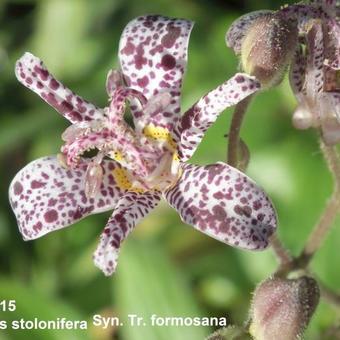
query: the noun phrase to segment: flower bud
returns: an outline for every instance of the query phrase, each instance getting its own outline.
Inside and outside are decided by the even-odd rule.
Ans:
[[[241,61],[244,71],[258,79],[263,87],[271,87],[280,83],[282,79],[287,66],[292,57],[296,47],[298,35],[297,25],[295,21],[291,20],[285,19],[278,13],[268,13],[257,18],[248,30],[242,42],[241,51]]]
[[[319,300],[319,289],[315,280],[309,277],[304,276],[297,279],[288,279],[270,278],[259,285],[254,294],[251,311],[251,319],[250,334],[257,340],[265,340],[269,339],[282,340],[291,340],[299,338],[302,334],[315,310]]]

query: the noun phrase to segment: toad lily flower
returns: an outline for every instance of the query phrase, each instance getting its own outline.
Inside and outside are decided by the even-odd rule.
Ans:
[[[290,82],[299,104],[293,116],[293,123],[296,128],[301,129],[306,129],[312,127],[321,129],[323,139],[326,144],[332,145],[340,142],[340,48],[340,19],[335,14],[337,9],[335,1],[315,1],[312,5],[319,13],[318,18],[312,17],[306,22],[305,29],[305,34],[301,39],[306,48],[298,47],[291,70]]]
[[[293,124],[297,129],[321,128],[323,140],[328,144],[334,144],[340,141],[340,82],[339,78],[340,66],[340,4],[334,0],[316,0],[306,4],[298,4],[287,6],[278,11],[270,11],[266,10],[253,12],[245,15],[234,22],[228,31],[226,37],[226,42],[228,46],[234,49],[235,53],[241,55],[242,66],[247,73],[256,76],[263,86],[270,87],[280,82],[288,65],[291,65],[290,80],[291,86],[299,104],[293,116]]]
[[[203,97],[180,117],[180,97],[182,78],[186,67],[188,39],[193,25],[190,21],[168,18],[160,16],[144,16],[131,21],[123,31],[119,48],[120,71],[109,71],[106,86],[110,104],[102,110],[69,90],[52,76],[39,59],[27,52],[16,64],[16,74],[20,82],[36,93],[72,123],[61,136],[65,142],[59,157],[51,156],[35,160],[20,171],[13,180],[9,190],[11,204],[17,218],[20,230],[25,240],[35,239],[45,234],[69,226],[87,215],[115,209],[101,236],[99,245],[94,254],[94,262],[107,276],[114,272],[121,243],[140,220],[156,206],[162,196],[180,215],[182,220],[204,233],[227,244],[245,249],[262,249],[268,245],[268,238],[276,228],[276,216],[272,205],[263,191],[247,176],[224,163],[202,166],[184,163],[194,152],[205,132],[225,108],[235,104],[258,89],[259,84],[254,78],[244,74],[238,74]],[[127,101],[129,101],[134,124],[134,129],[124,121],[124,115]],[[92,158],[85,158],[83,153],[91,149],[97,150],[97,155]]]

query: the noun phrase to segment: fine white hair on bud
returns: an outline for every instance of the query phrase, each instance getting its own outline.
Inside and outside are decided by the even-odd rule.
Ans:
[[[261,283],[257,288],[254,294],[251,310],[251,319],[250,334],[257,340],[265,340],[269,339],[282,340],[292,340],[297,339],[301,336],[314,312],[318,303],[320,294],[318,286],[315,280],[310,277],[305,276],[295,279],[270,278]]]
[[[293,56],[297,43],[298,33],[296,21],[285,18],[278,12],[274,13],[267,13],[257,18],[248,29],[242,42],[241,49],[241,61],[242,67],[246,73],[256,77],[260,81],[262,86],[268,88],[276,85],[281,82],[286,69]]]

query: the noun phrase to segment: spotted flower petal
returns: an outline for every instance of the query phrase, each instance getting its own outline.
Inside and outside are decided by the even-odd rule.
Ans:
[[[236,104],[246,97],[254,93],[260,89],[260,83],[253,77],[246,74],[239,73],[221,85],[204,96],[185,113],[180,121],[177,129],[180,136],[179,152],[182,161],[189,159],[193,154],[201,141],[206,131],[215,121],[220,113],[227,108]]]
[[[88,199],[85,194],[84,190],[85,174],[87,169],[86,165],[80,166],[75,170],[68,170],[61,166],[56,157],[52,156],[38,159],[30,163],[25,167],[16,175],[11,184],[9,190],[9,196],[12,208],[16,216],[20,230],[25,240],[29,240],[38,238],[52,231],[60,229],[70,225],[88,215],[113,209],[121,195],[125,192],[117,186],[111,173],[118,165],[111,161],[103,161],[102,165],[104,174],[103,181],[100,190],[93,199]]]
[[[337,4],[337,0],[310,0],[310,3],[317,5],[323,6],[324,10],[330,10],[335,8]]]
[[[71,122],[73,123],[101,118],[102,114],[101,110],[74,93],[53,77],[46,68],[41,60],[30,53],[26,52],[16,63],[15,72],[18,80],[25,86],[33,91],[37,94],[57,111]]]
[[[295,95],[299,96],[302,94],[304,86],[305,79],[306,63],[306,58],[304,54],[301,46],[298,46],[297,50],[296,50],[290,69],[290,84],[293,91]]]
[[[177,210],[184,222],[193,226],[200,231],[220,241],[239,248],[255,250],[265,248],[268,244],[268,237],[274,232],[277,223],[274,209],[270,201],[263,191],[248,177],[234,168],[224,163],[218,163],[213,165],[204,166],[188,165],[183,165],[183,173],[177,184],[165,193],[165,197],[171,206]]]
[[[329,79],[329,77],[326,77],[325,82],[331,82],[331,84],[327,84],[325,87],[334,86],[334,78],[336,78],[336,74],[340,69],[340,23],[339,19],[328,18],[330,19],[326,20],[323,26],[323,39],[325,54],[325,59],[324,66],[328,72],[328,73],[333,75],[333,79]]]
[[[316,96],[323,89],[324,77],[323,69],[324,63],[324,54],[323,35],[321,23],[314,23],[307,33],[307,47],[309,52],[307,56],[306,79],[305,77],[307,95],[312,98]]]
[[[326,144],[333,145],[340,142],[340,93],[335,92],[331,93],[324,92],[320,94],[318,99],[320,112],[321,122],[321,129],[323,138]]]
[[[258,19],[274,12],[270,10],[260,10],[256,11],[243,15],[239,19],[235,20],[228,30],[225,38],[227,46],[233,49],[236,54],[240,54],[242,45],[243,39],[247,33],[252,24]]]
[[[119,57],[124,78],[128,86],[133,88],[143,93],[148,100],[160,93],[169,93],[171,96],[171,101],[165,110],[157,110],[146,115],[144,115],[138,102],[134,101],[130,106],[135,118],[138,118],[138,122],[150,123],[170,129],[178,118],[180,110],[180,94],[182,83],[182,78],[186,68],[188,42],[193,23],[189,21],[180,19],[173,19],[157,15],[150,15],[137,18],[129,23],[124,30],[120,41],[119,52]]]
[[[160,199],[160,195],[150,193],[140,194],[128,192],[120,199],[101,236],[100,242],[95,252],[93,257],[95,265],[101,269],[107,276],[111,275],[116,269],[118,255],[121,244],[138,222],[152,210],[158,203]]]
[[[279,12],[280,16],[289,20],[294,20],[297,26],[299,34],[304,35],[310,24],[310,19],[316,19],[320,17],[320,10],[315,6],[311,6],[308,4],[294,4],[287,6],[283,7]]]
[[[290,69],[290,83],[292,90],[298,101],[298,105],[294,113],[292,118],[294,127],[298,129],[306,129],[311,127],[316,124],[316,118],[314,114],[310,110],[306,96],[305,89],[305,78],[306,64],[307,62],[301,46],[298,46],[293,59]]]

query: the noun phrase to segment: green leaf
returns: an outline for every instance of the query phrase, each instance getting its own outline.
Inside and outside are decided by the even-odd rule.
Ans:
[[[40,2],[38,10],[36,31],[33,40],[33,51],[43,59],[51,70],[59,76],[79,74],[80,71],[88,66],[92,58],[95,51],[89,39],[84,39],[87,31],[91,22],[89,19],[89,10],[84,0],[76,0],[72,1],[62,0],[49,0]],[[85,58],[79,58],[79,54],[87,57]]]
[[[38,132],[45,129],[55,126],[58,119],[58,115],[54,115],[44,112],[33,110],[32,111],[28,111],[23,115],[18,116],[9,114],[7,116],[0,120],[0,156],[17,146],[23,145],[25,140],[31,138]]]
[[[117,301],[116,306],[119,312],[124,325],[121,329],[123,338],[129,340],[163,340],[202,339],[211,332],[211,328],[200,326],[152,326],[150,319],[153,314],[162,317],[200,317],[205,316],[198,307],[191,291],[189,290],[187,282],[183,279],[184,275],[180,275],[167,257],[164,251],[155,244],[142,243],[129,240],[124,246],[120,257],[119,268],[115,278],[114,292]],[[139,327],[131,326],[128,321],[128,314],[135,314],[143,319],[146,325]]]

